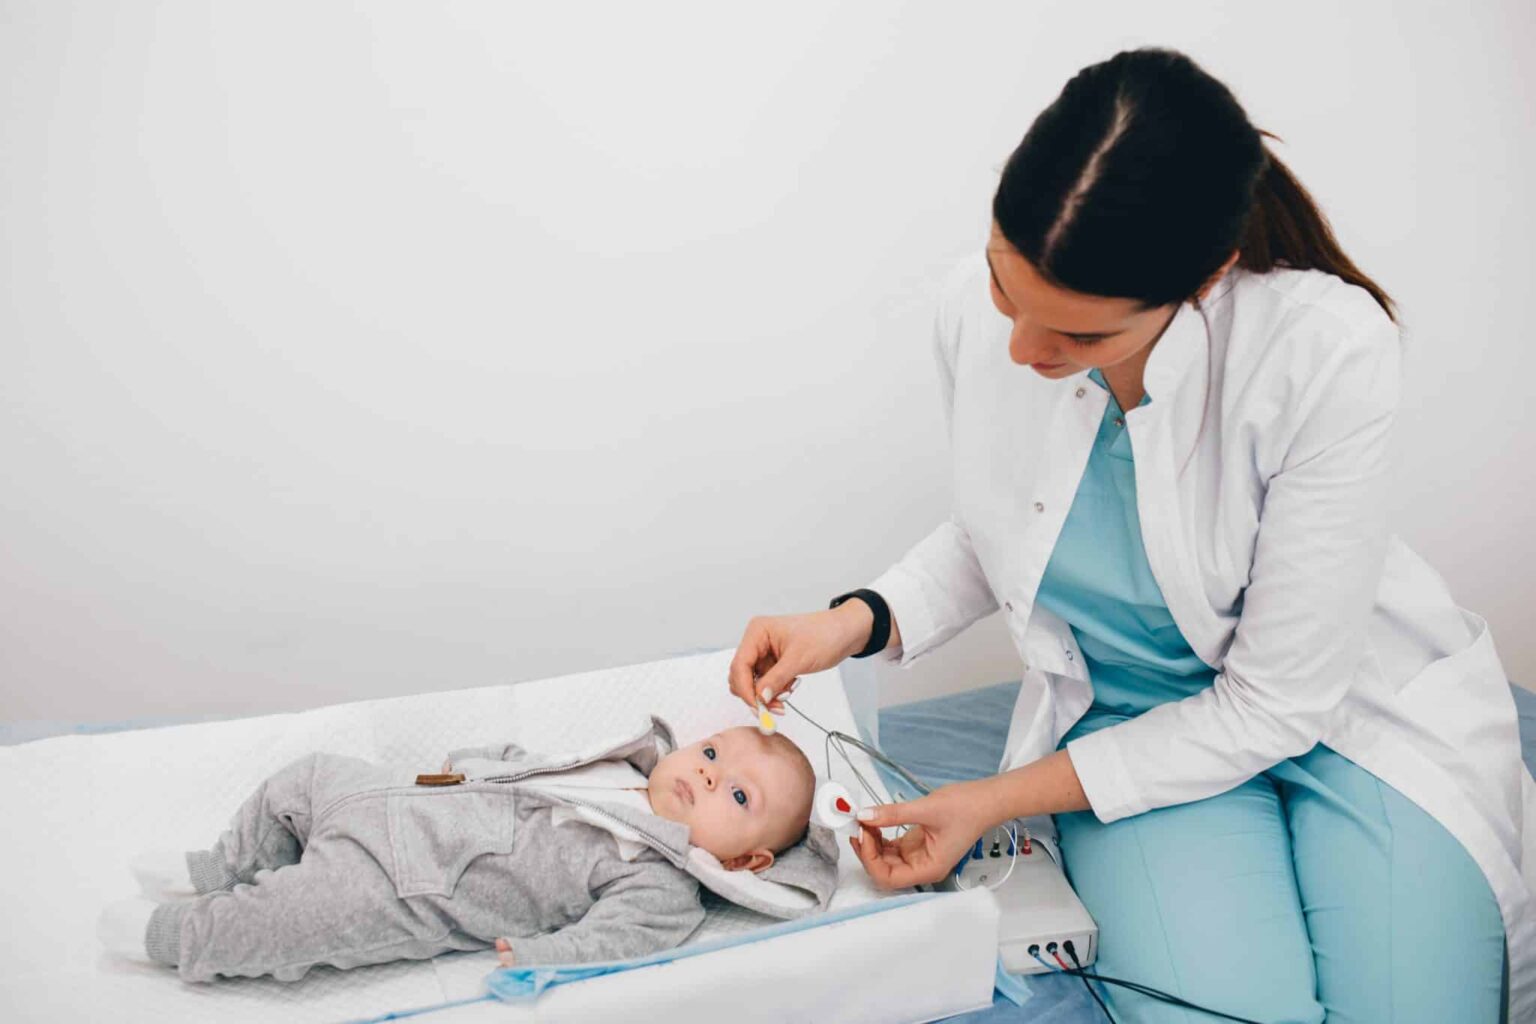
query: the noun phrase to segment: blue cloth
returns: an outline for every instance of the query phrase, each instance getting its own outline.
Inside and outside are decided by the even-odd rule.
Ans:
[[[817,914],[714,939],[629,959],[574,965],[535,966],[502,968],[494,972],[488,980],[489,992],[504,1002],[525,1003],[533,1001],[547,988],[595,976],[620,972],[691,957],[750,942],[757,942],[775,937],[887,910],[936,897],[937,893],[925,892],[882,899],[833,912]]]

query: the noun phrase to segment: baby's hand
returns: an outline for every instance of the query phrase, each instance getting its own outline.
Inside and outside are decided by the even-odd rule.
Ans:
[[[509,967],[514,966],[514,955],[506,938],[498,938],[495,944],[498,954],[499,963],[504,967]]]
[[[444,775],[452,772],[452,762],[451,758],[446,758],[443,764],[441,771]]]

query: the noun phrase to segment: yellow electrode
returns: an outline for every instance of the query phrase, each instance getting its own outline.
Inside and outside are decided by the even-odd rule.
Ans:
[[[758,718],[758,727],[761,734],[766,736],[774,733],[777,727],[774,719],[761,702],[757,702]]]

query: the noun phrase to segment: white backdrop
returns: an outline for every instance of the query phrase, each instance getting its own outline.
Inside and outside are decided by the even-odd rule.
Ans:
[[[872,578],[946,514],[946,455],[929,341],[934,286],[947,261],[983,243],[998,170],[1031,121],[1077,69],[1133,44],[1175,45],[1227,82],[1330,214],[1350,255],[1401,301],[1411,340],[1394,505],[1399,530],[1447,576],[1460,602],[1490,618],[1511,676],[1536,682],[1531,507],[1536,491],[1524,385],[1536,377],[1526,302],[1534,273],[1533,6],[1526,0],[1480,3],[1473,21],[1423,3],[897,3],[417,5],[0,2],[0,718],[103,719],[173,713],[237,713],[535,678],[735,643],[751,614],[809,610]],[[1016,658],[995,618],[915,668],[885,679],[885,703],[1014,678]]]

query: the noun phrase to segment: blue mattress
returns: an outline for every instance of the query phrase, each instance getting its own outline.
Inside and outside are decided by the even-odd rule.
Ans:
[[[879,711],[879,747],[924,783],[933,786],[995,774],[1004,746],[1014,701],[1020,682],[1013,681],[959,694],[884,708]],[[1103,1022],[1104,1016],[1087,993],[1083,980],[1063,975],[1035,975],[1027,979],[1034,997],[1021,1008],[997,996],[991,1008],[947,1019],[959,1022],[1029,1022],[1033,1024],[1085,1024]],[[1524,759],[1536,774],[1536,693],[1512,686],[1517,708]]]

